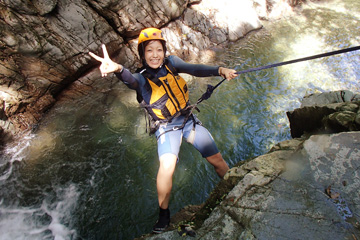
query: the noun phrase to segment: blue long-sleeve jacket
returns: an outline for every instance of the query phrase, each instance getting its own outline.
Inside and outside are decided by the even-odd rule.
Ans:
[[[171,54],[168,58],[169,61],[178,73],[186,73],[198,77],[219,76],[219,66],[212,66],[201,64],[193,64],[187,63],[178,57]],[[139,73],[132,74],[129,70],[125,69],[120,73],[115,73],[118,78],[123,82],[131,89],[137,90],[144,98],[147,93],[145,88],[146,82],[146,78]],[[162,77],[167,75],[168,73],[164,65],[163,65],[158,69],[147,68],[147,71],[151,73],[154,77]]]

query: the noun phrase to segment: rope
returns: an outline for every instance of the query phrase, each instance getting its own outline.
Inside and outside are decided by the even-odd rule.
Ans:
[[[360,46],[355,46],[357,47],[352,47],[344,49],[334,51],[315,55],[310,56],[302,58],[291,60],[273,64],[268,65],[255,68],[253,68],[236,72],[236,74],[240,75],[240,74],[252,72],[267,69],[276,67],[295,63],[305,61],[316,59],[344,53],[359,50]],[[207,90],[199,99],[196,105],[204,100],[208,99],[216,88],[226,80],[225,77],[224,79],[214,86],[210,85],[208,85]]]
[[[316,59],[344,53],[359,50],[360,46],[355,46],[357,47],[353,47],[339,50],[320,54],[310,56],[306,57],[278,63],[268,65],[255,68],[253,68],[236,72],[238,75],[251,72],[272,68],[289,64]],[[162,135],[170,131],[182,129],[185,125],[187,121],[192,114],[193,110],[196,109],[199,111],[196,106],[204,100],[206,100],[211,97],[212,94],[215,89],[223,83],[226,79],[227,78],[224,78],[218,83],[214,86],[210,85],[207,85],[207,89],[205,93],[200,97],[196,103],[187,107],[187,109],[191,109],[190,110],[186,116],[182,125],[181,126],[177,126],[160,134],[157,138],[157,139]]]
[[[347,53],[345,52],[355,51],[360,49],[360,46],[355,46],[357,47],[353,47],[335,51],[325,53],[311,56],[306,57],[292,60],[278,63],[272,64],[265,66],[254,68],[237,72],[235,73],[237,74],[241,74],[256,71],[272,68],[289,64],[297,63],[298,62],[312,60],[314,59],[326,57],[338,54]]]

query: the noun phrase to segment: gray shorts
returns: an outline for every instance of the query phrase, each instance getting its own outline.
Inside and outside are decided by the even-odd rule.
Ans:
[[[219,151],[215,143],[213,138],[210,133],[206,128],[202,126],[199,120],[198,120],[194,114],[194,118],[190,117],[189,117],[183,129],[175,130],[167,132],[163,134],[158,138],[160,134],[175,127],[182,125],[184,120],[184,116],[180,116],[174,119],[173,119],[171,123],[165,123],[161,124],[155,135],[158,139],[158,152],[159,158],[164,154],[168,153],[172,153],[178,157],[179,152],[183,137],[197,149],[201,154],[205,158],[213,155],[219,153]],[[195,127],[195,135],[190,134],[193,128],[194,120],[195,119],[196,124]]]

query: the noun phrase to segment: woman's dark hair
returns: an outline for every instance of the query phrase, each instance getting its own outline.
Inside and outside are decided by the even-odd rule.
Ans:
[[[141,43],[141,44],[138,45],[138,53],[141,61],[144,62],[145,60],[145,49],[146,47],[151,41],[156,41],[156,40],[152,40],[150,41],[146,41]],[[166,42],[162,40],[158,40],[159,41],[160,41],[163,47],[164,53],[165,56],[166,54],[167,49],[166,46]]]

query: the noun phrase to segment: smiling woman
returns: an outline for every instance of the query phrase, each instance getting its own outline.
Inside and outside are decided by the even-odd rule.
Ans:
[[[156,69],[160,67],[163,63],[167,50],[166,46],[166,42],[164,38],[161,30],[154,28],[148,28],[140,33],[138,40],[138,52],[141,59],[144,65],[148,64],[151,68]]]
[[[152,40],[154,41],[150,41],[145,48],[146,49],[145,54],[145,60],[146,62],[151,68],[156,69],[160,67],[163,64],[165,55],[163,48],[163,47],[160,41],[158,41]]]
[[[112,72],[131,89],[136,90],[139,103],[146,109],[152,126],[149,133],[155,133],[158,141],[158,153],[160,164],[156,182],[157,186],[159,209],[159,218],[154,227],[153,232],[158,233],[162,232],[169,226],[170,220],[170,212],[169,208],[170,194],[172,187],[172,181],[180,149],[182,136],[197,149],[201,154],[214,168],[219,177],[223,177],[229,168],[219,151],[214,140],[208,130],[202,126],[200,122],[192,112],[190,108],[188,87],[185,81],[178,73],[187,73],[198,77],[217,76],[222,76],[230,80],[237,76],[236,71],[228,68],[186,63],[176,56],[170,56],[165,59],[166,49],[166,43],[161,30],[154,28],[148,28],[141,31],[138,42],[138,49],[140,58],[144,66],[133,75],[121,65],[114,62],[110,59],[105,46],[103,44],[104,59],[92,53],[89,54],[101,63],[100,70],[103,77]]]

